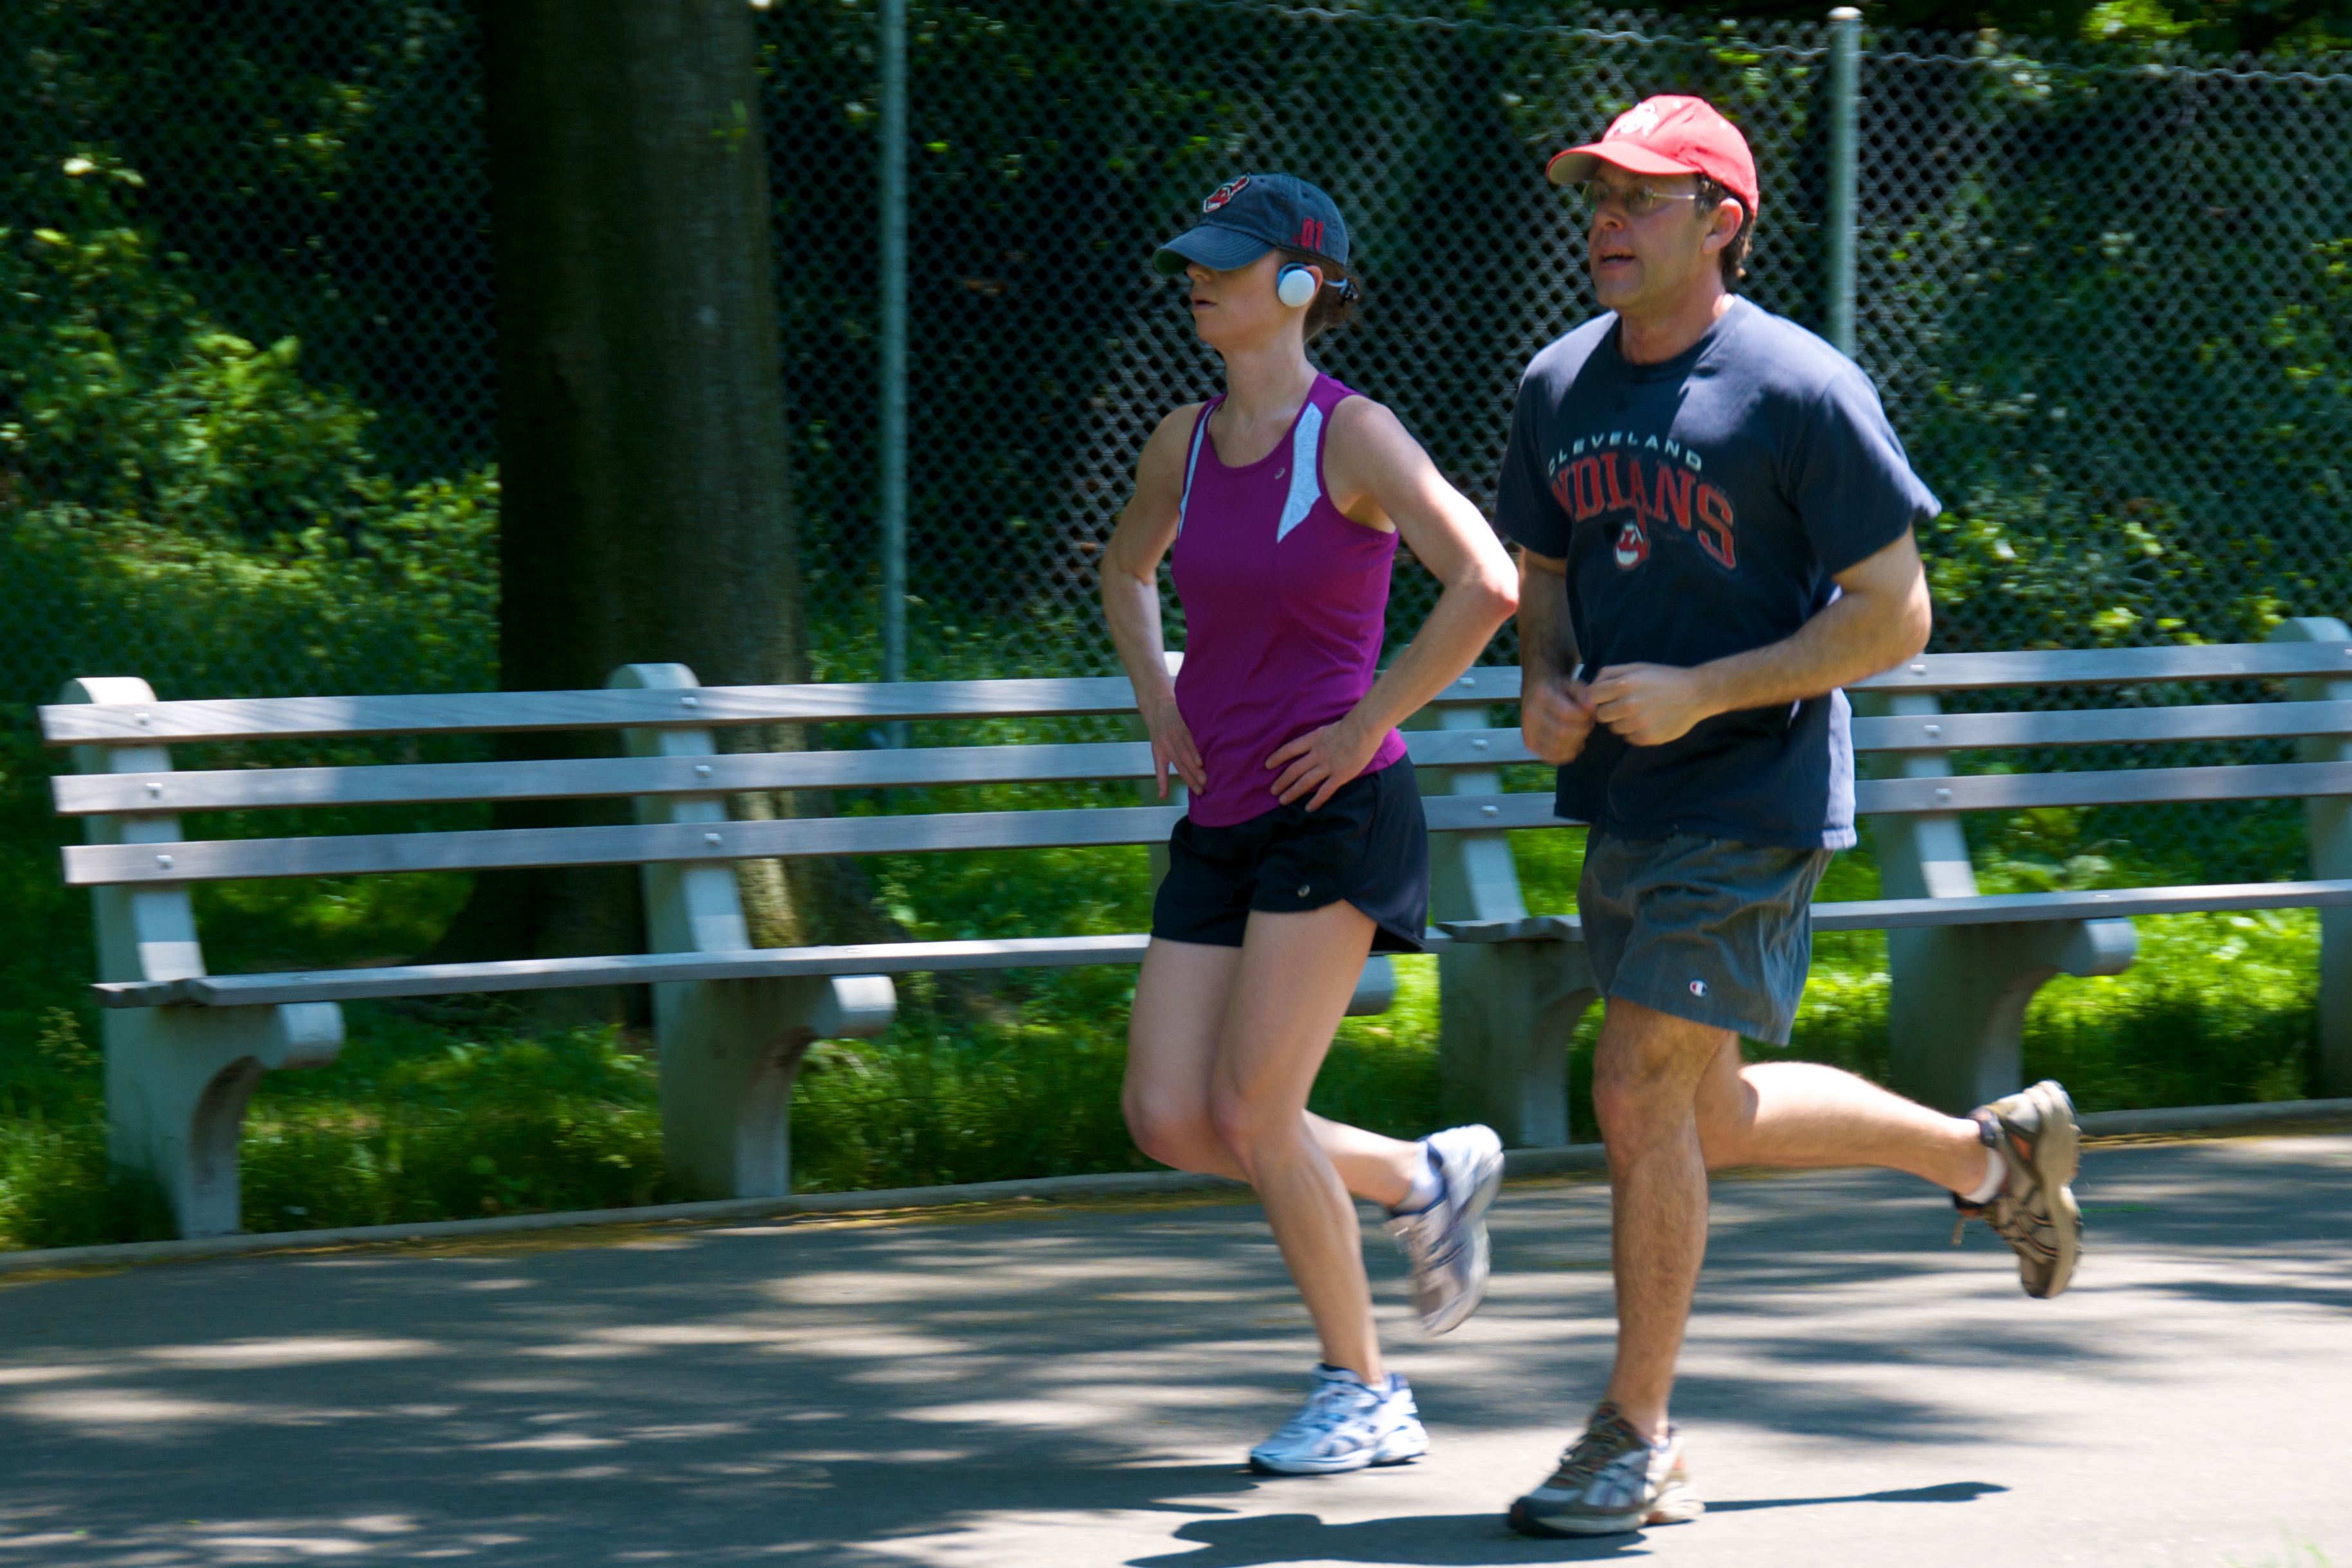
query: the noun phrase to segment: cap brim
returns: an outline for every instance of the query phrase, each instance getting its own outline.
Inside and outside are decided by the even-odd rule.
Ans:
[[[1597,142],[1566,150],[1552,158],[1547,167],[1547,178],[1555,184],[1580,184],[1592,178],[1599,165],[1606,163],[1635,174],[1666,176],[1700,174],[1701,170],[1625,141]]]
[[[1204,222],[1167,243],[1153,255],[1153,266],[1160,274],[1173,276],[1182,273],[1189,265],[1196,263],[1213,270],[1231,270],[1250,264],[1275,247],[1265,240],[1235,229]]]

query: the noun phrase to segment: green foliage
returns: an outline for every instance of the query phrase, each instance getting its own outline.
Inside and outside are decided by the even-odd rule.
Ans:
[[[0,229],[0,286],[18,305],[0,319],[0,450],[13,469],[39,473],[45,499],[86,511],[134,515],[159,526],[257,540],[313,529],[352,530],[391,494],[362,441],[372,416],[347,396],[309,387],[299,374],[299,343],[289,338],[261,347],[215,326],[154,254],[152,238],[100,209],[85,228]]]
[[[403,486],[393,481],[362,440],[373,416],[347,395],[308,383],[291,338],[261,348],[221,329],[199,309],[152,238],[118,211],[110,185],[144,185],[121,165],[77,156],[55,177],[79,226],[0,231],[0,289],[20,307],[0,314],[0,550],[20,629],[40,630],[50,677],[111,669],[152,670],[185,690],[374,690],[392,674],[406,690],[492,685],[496,626],[496,477],[488,470]]]

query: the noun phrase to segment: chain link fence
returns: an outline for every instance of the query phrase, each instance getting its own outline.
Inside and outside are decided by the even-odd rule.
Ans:
[[[24,0],[0,15],[0,116],[20,154],[0,200],[0,700],[37,701],[72,672],[137,671],[171,695],[478,687],[495,680],[493,396],[483,153],[471,18],[459,0],[166,7],[147,0]],[[1317,347],[1328,371],[1392,406],[1465,493],[1490,506],[1515,379],[1530,354],[1591,312],[1579,226],[1540,174],[1544,158],[1649,92],[1704,93],[1747,130],[1766,193],[1748,290],[1760,304],[1819,329],[1823,321],[1829,78],[1825,28],[1594,16],[1561,26],[1234,0],[1007,0],[987,5],[910,5],[910,670],[919,677],[1113,668],[1094,607],[1093,567],[1146,436],[1167,409],[1215,389],[1217,369],[1147,255],[1234,173],[1286,169],[1330,189],[1349,218],[1369,300],[1362,322]],[[1860,80],[1858,349],[1918,468],[1950,508],[1928,539],[1943,649],[2253,638],[2284,615],[2352,615],[2352,64],[1960,37],[1864,36]],[[757,6],[789,416],[814,673],[855,679],[878,668],[876,5],[868,0]],[[2110,826],[2217,875],[2292,871],[2291,810],[2254,806],[2138,814]],[[1409,637],[1434,585],[1401,562],[1391,632]]]

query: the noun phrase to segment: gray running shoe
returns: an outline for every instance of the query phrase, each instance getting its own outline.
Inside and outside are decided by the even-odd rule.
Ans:
[[[1391,1215],[1386,1226],[1410,1261],[1412,1292],[1423,1331],[1433,1336],[1446,1333],[1467,1319],[1482,1302],[1489,1275],[1489,1243],[1483,1217],[1496,1194],[1504,1168],[1498,1135],[1484,1125],[1470,1125],[1440,1131],[1421,1141],[1442,1181],[1440,1197],[1424,1210]]]
[[[1318,1363],[1310,1394],[1298,1415],[1249,1453],[1250,1468],[1262,1473],[1294,1475],[1328,1474],[1409,1462],[1427,1453],[1428,1442],[1406,1379],[1391,1373],[1385,1387],[1368,1385],[1352,1371]]]
[[[1666,1447],[1654,1449],[1629,1425],[1614,1405],[1605,1401],[1596,1407],[1585,1435],[1563,1456],[1556,1471],[1541,1487],[1512,1503],[1507,1523],[1521,1534],[1540,1537],[1611,1534],[1694,1520],[1706,1511],[1686,1473],[1681,1432],[1670,1427]]]
[[[1986,1145],[2001,1149],[2009,1163],[2004,1189],[1986,1203],[1974,1205],[1956,1195],[1955,1245],[1969,1218],[1980,1218],[2003,1238],[2018,1256],[2022,1288],[2032,1298],[2053,1298],[2067,1289],[2081,1252],[2082,1218],[2070,1186],[2079,1164],[2080,1131],[2068,1095],[2056,1081],[2046,1080],[1973,1111]]]

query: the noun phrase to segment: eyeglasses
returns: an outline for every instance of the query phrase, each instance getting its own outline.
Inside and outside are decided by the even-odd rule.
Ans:
[[[1584,182],[1572,187],[1571,204],[1585,218],[1597,217],[1604,206],[1613,201],[1621,204],[1628,216],[1637,219],[1648,217],[1673,202],[1699,200],[1696,192],[1663,192],[1646,184],[1615,188],[1597,180]]]

